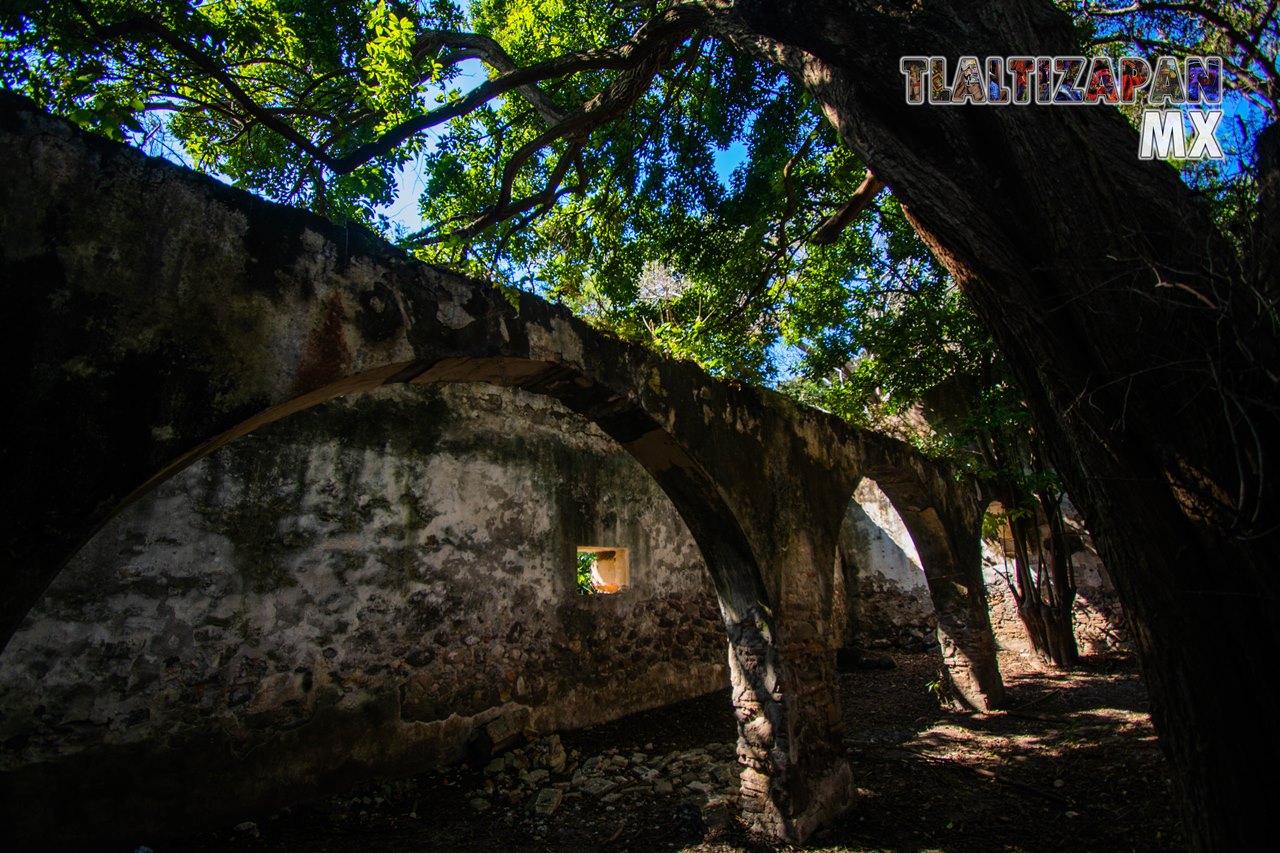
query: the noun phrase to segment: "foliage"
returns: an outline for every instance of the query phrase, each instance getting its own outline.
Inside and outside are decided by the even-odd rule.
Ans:
[[[793,296],[792,285],[806,274],[815,288],[840,281],[849,247],[806,247],[803,240],[854,188],[864,172],[815,113],[807,95],[775,70],[762,68],[729,52],[722,44],[693,36],[675,48],[678,56],[628,108],[627,120],[594,130],[589,145],[575,152],[577,181],[537,214],[501,222],[466,241],[443,239],[430,230],[414,236],[422,256],[437,263],[467,263],[478,272],[539,290],[628,338],[648,341],[674,357],[694,359],[713,372],[758,381],[774,373],[771,351],[782,335],[780,314]],[[431,163],[423,211],[429,223],[463,222],[470,212],[494,207],[505,151],[528,143],[539,132],[526,103],[510,99],[456,121],[441,144],[443,156]],[[529,24],[529,16],[560,4],[479,4],[478,30],[500,36],[508,52],[527,61],[548,61],[564,46]],[[512,193],[528,197],[549,184],[559,159],[570,153],[567,145],[552,148],[522,172]],[[583,104],[599,81],[590,77],[548,88],[559,104]],[[586,31],[609,32],[605,6],[582,3]],[[715,164],[729,146],[744,156],[737,169],[722,183]]]
[[[423,228],[398,236],[423,258],[558,298],[601,325],[724,375],[755,381],[776,379],[783,344],[801,353],[794,392],[859,422],[882,422],[921,401],[947,414],[922,441],[930,450],[964,460],[1003,496],[1009,526],[1022,528],[1018,575],[1020,611],[1069,636],[1072,586],[1057,489],[1021,400],[960,297],[913,234],[891,198],[873,199],[877,184],[836,138],[801,87],[730,50],[704,23],[723,3],[671,0],[476,0],[465,8],[448,0],[36,0],[3,0],[0,12],[0,83],[93,130],[175,156],[268,197],[392,232],[381,210],[394,196],[397,174],[409,164],[424,177]],[[1084,45],[1143,53],[1218,53],[1228,60],[1229,83],[1273,122],[1276,114],[1277,2],[1162,2],[1155,0],[1058,1],[1078,15]],[[1241,349],[1250,381],[1204,383],[1230,410],[1221,423],[1254,431],[1256,454],[1239,453],[1241,518],[1250,476],[1261,496],[1265,429],[1254,427],[1251,412],[1273,414],[1275,294],[1272,276],[1236,291],[1216,319],[1223,350]],[[1207,815],[1199,841],[1208,848],[1219,836],[1204,827],[1230,810],[1205,795],[1207,776],[1187,764],[1196,721],[1229,719],[1218,707],[1192,701],[1190,681],[1168,663],[1195,645],[1169,629],[1198,625],[1186,612],[1172,612],[1144,649],[1163,686],[1189,802]],[[1246,150],[1258,131],[1239,120],[1237,157],[1224,168],[1189,168],[1188,183],[1209,195],[1224,229],[1244,245],[1257,195]],[[1177,542],[1231,543],[1224,578],[1264,588],[1255,569],[1269,558],[1260,496],[1245,536],[1214,517],[1164,523]],[[1200,474],[1196,459],[1215,460],[1189,435],[1165,443],[1192,489],[1214,490],[1215,461]],[[1052,528],[1052,578],[1024,573],[1032,547],[1042,545],[1037,510]],[[1116,467],[1152,472],[1136,442],[1113,443]],[[1098,491],[1138,506],[1136,487],[1097,477]],[[1106,310],[1081,276],[1064,275],[1086,307]],[[919,3],[872,7],[876,16],[913,15]],[[1087,444],[1086,417],[1076,414],[1065,435]],[[1079,198],[1124,203],[1104,188],[1084,187]],[[1166,601],[1193,590],[1172,570]],[[1205,392],[1189,394],[1185,411],[1204,411]],[[1069,400],[1053,399],[1041,412],[1076,410]],[[1134,223],[1137,246],[1159,223]],[[1150,585],[1144,573],[1130,584],[1133,599]],[[943,405],[948,388],[964,406]],[[1025,344],[1035,332],[1010,329]],[[1148,527],[1172,515],[1151,512]],[[477,86],[474,60],[487,68]],[[1148,323],[1139,340],[1156,341]]]
[[[1280,115],[1280,81],[1276,61],[1280,46],[1280,25],[1276,4],[1268,0],[1183,0],[1176,2],[1153,0],[1088,0],[1059,3],[1073,13],[1083,35],[1082,42],[1090,49],[1113,49],[1133,55],[1216,56],[1223,58],[1226,88],[1239,92],[1265,111],[1271,121]]]
[[[426,141],[416,137],[395,150],[344,171],[326,169],[318,154],[332,162],[373,140],[388,127],[421,109],[428,99],[424,85],[451,79],[458,72],[411,53],[415,29],[424,24],[447,26],[461,23],[460,12],[448,1],[408,10],[381,0],[336,5],[305,0],[241,0],[130,2],[119,0],[9,0],[0,19],[3,85],[29,95],[43,106],[113,139],[129,138],[155,153],[173,152],[191,164],[276,200],[310,207],[331,216],[378,224],[376,208],[393,200],[396,169],[413,158]]]
[[[803,337],[817,312],[805,300],[831,297],[853,266],[867,267],[877,247],[870,229],[853,229],[829,246],[805,245],[807,239],[856,187],[866,171],[838,142],[800,87],[698,32],[692,4],[644,4],[564,0],[404,3],[381,0],[335,5],[314,0],[51,0],[9,0],[0,16],[3,84],[97,132],[179,158],[265,196],[391,232],[381,210],[394,198],[397,172],[411,163],[423,174],[423,229],[406,239],[424,259],[461,267],[503,283],[540,290],[628,337],[644,340],[724,375],[763,381],[774,373],[774,350],[783,336]],[[729,177],[716,167],[730,149],[743,160]],[[664,280],[661,292],[642,286],[646,270]],[[487,64],[489,81],[476,88],[476,58]],[[639,84],[622,92],[620,69],[636,74]],[[792,306],[810,317],[783,328]]]
[[[1083,45],[1089,52],[1121,55],[1194,57],[1217,56],[1223,59],[1226,115],[1217,135],[1227,155],[1223,160],[1191,161],[1177,163],[1187,183],[1210,198],[1221,231],[1237,241],[1237,249],[1244,249],[1242,223],[1253,221],[1257,199],[1255,142],[1263,129],[1280,118],[1280,75],[1277,71],[1277,57],[1280,52],[1280,7],[1270,0],[1163,2],[1159,0],[1093,0],[1058,3],[1074,14]],[[1141,120],[1141,104],[1120,108],[1134,124]]]
[[[784,389],[862,424],[899,417],[935,387],[962,384],[984,401],[973,425],[959,422],[920,441],[930,450],[980,463],[972,436],[1001,419],[1026,423],[988,339],[890,195],[863,191],[870,178],[800,86],[776,70],[745,58],[708,34],[705,3],[607,0],[363,0],[342,4],[309,0],[6,0],[0,10],[0,81],[91,129],[180,159],[268,197],[393,233],[423,258],[559,300],[600,326],[726,376],[756,382],[784,380]],[[1231,61],[1230,83],[1274,109],[1275,4],[1065,3],[1093,46],[1121,51],[1169,44],[1200,52],[1219,51]],[[400,233],[384,213],[406,168],[422,178],[421,229]],[[1213,174],[1197,178],[1217,195],[1225,223],[1248,215],[1250,201],[1237,169],[1230,187]],[[861,216],[834,228],[835,212],[862,193]]]
[[[580,552],[576,553],[576,583],[578,593],[582,595],[595,595],[598,591],[592,582],[592,570],[596,561],[596,555],[591,552]]]

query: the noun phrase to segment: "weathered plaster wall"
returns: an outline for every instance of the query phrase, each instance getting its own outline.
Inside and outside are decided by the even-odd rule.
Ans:
[[[708,574],[687,529],[653,479],[596,427],[545,397],[484,385],[387,388],[299,413],[229,445],[178,475],[113,519],[59,576],[0,657],[0,791],[10,819],[37,828],[54,819],[83,821],[87,829],[242,814],[367,774],[404,772],[457,757],[525,728],[546,731],[589,724],[728,686],[725,637]],[[575,591],[574,556],[577,544],[631,547],[631,588],[619,595],[581,596]]]
[[[1081,654],[1096,654],[1128,646],[1129,636],[1115,590],[1096,551],[1088,544],[1084,548],[1073,553],[1072,558],[1078,592],[1073,608],[1074,631]],[[983,566],[986,579],[993,632],[1001,651],[1028,657],[1033,654],[1026,632],[1018,615],[1016,603],[1003,575],[1013,572],[1013,553],[1005,553],[999,542],[983,540]]]
[[[845,583],[848,624],[845,644],[861,648],[923,648],[930,643],[937,623],[916,548],[898,513],[874,481],[868,478],[859,485],[841,528],[840,555]],[[1081,529],[1082,548],[1073,554],[1078,594],[1074,609],[1075,632],[1080,651],[1087,654],[1104,652],[1126,644],[1128,636],[1115,591],[1098,556]],[[1030,656],[1031,648],[1004,575],[1006,557],[999,542],[982,541],[983,571],[993,633],[1001,652]]]
[[[10,297],[0,321],[18,367],[8,408],[18,413],[5,437],[5,474],[18,487],[3,491],[0,643],[6,643],[69,559],[127,498],[215,448],[322,402],[388,385],[472,381],[519,387],[557,400],[616,439],[670,494],[705,557],[724,617],[743,772],[743,814],[749,825],[783,840],[800,841],[850,806],[855,790],[841,744],[832,636],[833,561],[847,497],[869,472],[901,508],[929,572],[930,595],[939,603],[939,642],[953,691],[971,708],[996,708],[1003,694],[978,574],[976,492],[944,464],[925,459],[905,443],[863,431],[769,391],[722,381],[599,331],[529,293],[516,300],[492,285],[422,264],[365,232],[267,202],[41,115],[31,103],[0,91],[0,210],[18,212],[0,219],[0,264]],[[212,776],[250,761],[289,780],[294,758],[272,759],[293,737],[305,757],[318,729],[332,721],[326,761],[382,768],[405,755],[439,750],[424,722],[396,736],[391,756],[383,753],[384,727],[404,726],[399,686],[356,727],[343,722],[356,706],[315,700],[315,716],[243,752],[238,729],[221,732],[233,757],[186,773],[214,791]],[[172,758],[213,755],[208,749],[130,741],[128,755],[89,767],[80,783],[112,790],[122,767],[156,789],[173,776]],[[171,790],[163,789],[155,809],[181,821]],[[0,780],[14,791],[55,790],[56,776],[39,785]],[[294,672],[302,693],[315,690],[315,671]],[[0,802],[26,821],[28,813],[0,792]],[[47,814],[43,827],[62,828],[58,814]]]
[[[864,478],[857,488],[841,528],[839,550],[848,598],[848,645],[864,648],[896,647],[923,648],[936,642],[933,637],[937,622],[916,548],[900,517],[885,494],[871,478]]]

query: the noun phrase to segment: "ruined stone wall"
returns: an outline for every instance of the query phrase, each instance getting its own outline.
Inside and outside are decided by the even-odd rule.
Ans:
[[[885,494],[873,480],[865,477],[854,494],[841,529],[839,550],[842,572],[847,592],[848,630],[844,644],[864,649],[889,647],[918,649],[937,644],[934,635],[937,623],[916,548],[900,517]]]
[[[727,687],[725,638],[715,596],[696,546],[668,499],[639,465],[598,429],[550,399],[488,385],[388,388],[316,407],[264,428],[196,463],[117,515],[63,571],[0,657],[0,795],[32,827],[69,819],[52,800],[76,802],[71,819],[107,825],[248,813],[370,775],[404,772],[454,760],[528,728],[542,732],[582,726]],[[630,588],[617,595],[581,596],[575,586],[575,553],[578,545],[630,547]]]
[[[887,648],[920,649],[932,644],[936,621],[917,551],[901,519],[886,496],[872,480],[864,479],[855,493],[841,531],[839,562],[846,592],[837,603],[847,614],[844,644],[863,649]],[[1073,554],[1078,594],[1074,608],[1075,631],[1080,651],[1085,654],[1101,653],[1127,645],[1128,635],[1114,587],[1086,535],[1079,529],[1082,548]],[[984,577],[993,633],[1001,653],[1030,657],[1031,648],[1003,572],[1011,570],[1012,554],[1005,555],[999,542],[984,540],[982,553]],[[1075,510],[1068,509],[1070,524]]]
[[[1078,647],[1082,654],[1097,654],[1129,646],[1129,636],[1115,590],[1096,551],[1089,546],[1072,554],[1078,593],[1073,608],[1074,629]],[[983,565],[993,632],[1001,651],[1026,657],[1032,654],[1030,643],[1018,614],[1016,602],[1003,575],[1013,573],[1013,554],[1005,553],[1000,543],[983,540]]]

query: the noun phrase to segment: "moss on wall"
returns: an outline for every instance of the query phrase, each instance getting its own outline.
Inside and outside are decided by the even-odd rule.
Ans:
[[[398,387],[309,409],[231,444],[161,486],[110,523],[61,575],[0,658],[0,787],[16,793],[7,816],[21,822],[22,805],[58,787],[90,813],[144,821],[195,814],[188,800],[211,797],[242,814],[367,774],[404,772],[460,757],[473,730],[501,714],[549,728],[585,725],[726,686],[724,633],[705,568],[685,526],[653,480],[608,437],[547,398],[486,386]],[[633,587],[621,595],[582,598],[571,583],[575,546],[605,541],[632,548]],[[124,784],[94,787],[104,770],[132,766]],[[181,769],[198,765],[209,770],[203,781]]]

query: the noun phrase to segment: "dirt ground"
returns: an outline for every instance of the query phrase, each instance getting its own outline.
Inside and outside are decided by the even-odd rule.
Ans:
[[[1149,851],[1184,849],[1173,813],[1171,782],[1146,711],[1147,697],[1131,657],[1091,658],[1072,673],[1041,672],[1004,660],[1010,709],[984,716],[943,711],[928,685],[936,679],[940,661],[935,653],[894,654],[895,669],[857,671],[840,675],[847,746],[860,796],[851,814],[810,841],[809,850],[830,851]],[[549,851],[758,853],[796,849],[750,836],[722,801],[732,769],[733,722],[727,693],[722,693],[563,736],[564,769],[532,781],[561,791],[552,814],[516,776],[529,780],[528,771],[465,768],[362,787],[344,795],[222,831],[145,847],[154,851],[271,851],[275,853],[381,851]],[[595,767],[618,774],[591,788],[580,771]]]

